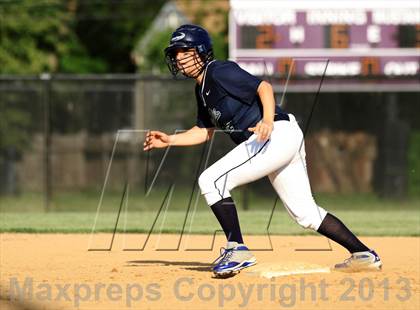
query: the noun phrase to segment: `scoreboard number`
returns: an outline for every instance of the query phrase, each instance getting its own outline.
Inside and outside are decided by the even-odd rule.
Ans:
[[[329,48],[333,48],[337,49],[348,48],[350,40],[349,35],[349,30],[347,25],[330,25],[332,26],[327,26],[326,29],[329,33],[329,36],[326,36],[327,38],[329,37],[329,41],[326,47]]]
[[[417,0],[401,0],[394,2],[355,1],[351,0],[329,1],[322,0],[314,1],[292,0],[274,1],[263,0],[257,1],[230,0],[231,7],[229,28],[230,42],[229,50],[231,59],[236,61],[256,74],[263,72],[263,67],[267,68],[268,73],[286,75],[290,70],[295,77],[316,76],[324,74],[337,77],[378,76],[420,76],[420,8]],[[329,67],[324,71],[326,59]]]

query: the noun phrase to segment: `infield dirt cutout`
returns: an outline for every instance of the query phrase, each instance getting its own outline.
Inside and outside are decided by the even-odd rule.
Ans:
[[[394,309],[420,309],[420,237],[361,237],[362,241],[377,251],[384,264],[382,271],[347,274],[333,271],[328,272],[328,268],[348,257],[347,251],[331,241],[331,251],[326,238],[315,236],[271,236],[273,251],[267,236],[245,236],[245,241],[250,248],[259,249],[254,252],[259,263],[233,277],[225,279],[214,279],[210,270],[210,264],[219,254],[219,248],[225,244],[222,237],[217,237],[211,251],[212,235],[183,236],[181,242],[179,235],[151,235],[143,251],[123,251],[142,247],[148,236],[142,234],[116,235],[112,251],[88,251],[90,234],[6,234],[1,234],[0,261],[1,309],[76,309]],[[98,234],[92,239],[91,248],[107,248],[111,239],[111,234]],[[306,272],[311,269],[318,273],[312,273],[265,277],[262,273],[282,270]],[[13,302],[7,301],[11,297],[15,298]]]

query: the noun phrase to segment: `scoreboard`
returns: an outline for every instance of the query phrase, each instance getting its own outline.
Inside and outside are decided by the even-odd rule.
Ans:
[[[420,1],[415,0],[285,0],[231,0],[229,20],[229,57],[251,73],[259,75],[286,75],[290,72],[293,76],[310,77],[324,75],[334,77],[393,77],[418,78],[420,70]]]

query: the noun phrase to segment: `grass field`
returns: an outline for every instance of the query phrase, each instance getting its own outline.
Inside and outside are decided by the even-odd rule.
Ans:
[[[91,232],[95,218],[99,197],[98,193],[92,192],[69,192],[54,195],[51,206],[52,212],[44,212],[43,196],[36,194],[28,194],[17,197],[0,197],[0,232],[29,232],[86,233]],[[372,194],[335,195],[319,194],[315,196],[318,204],[342,219],[353,231],[360,235],[373,236],[420,236],[420,199],[413,198],[402,201],[383,200]],[[118,222],[117,231],[121,232],[140,233],[154,232],[179,233],[184,229],[184,233],[192,233],[213,234],[215,229],[219,229],[219,224],[202,199],[200,199],[195,212],[191,209],[187,216],[185,199],[174,198],[167,213],[162,212],[157,219],[158,211],[162,199],[162,195],[151,196],[147,204],[139,193],[130,195],[128,214],[122,211]],[[250,210],[241,210],[241,196],[236,192],[235,200],[239,206],[239,214],[243,233],[261,235],[267,233],[267,227],[270,234],[289,235],[299,235],[312,234],[312,231],[303,229],[291,219],[281,203],[277,203],[271,221],[270,217],[275,197],[259,197],[251,195],[249,199]],[[100,210],[94,232],[112,232],[115,228],[121,197],[120,193],[107,194]],[[152,225],[156,218],[155,224],[152,231]]]

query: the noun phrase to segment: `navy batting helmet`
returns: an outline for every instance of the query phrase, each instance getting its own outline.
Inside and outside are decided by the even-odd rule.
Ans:
[[[196,25],[186,24],[176,29],[172,34],[169,46],[164,50],[165,54],[165,58],[171,73],[176,76],[180,70],[177,64],[176,55],[177,51],[182,50],[195,49],[201,60],[197,72],[194,72],[194,75],[188,75],[188,77],[196,77],[202,72],[206,64],[213,59],[213,52],[211,39],[207,31],[201,27]]]

